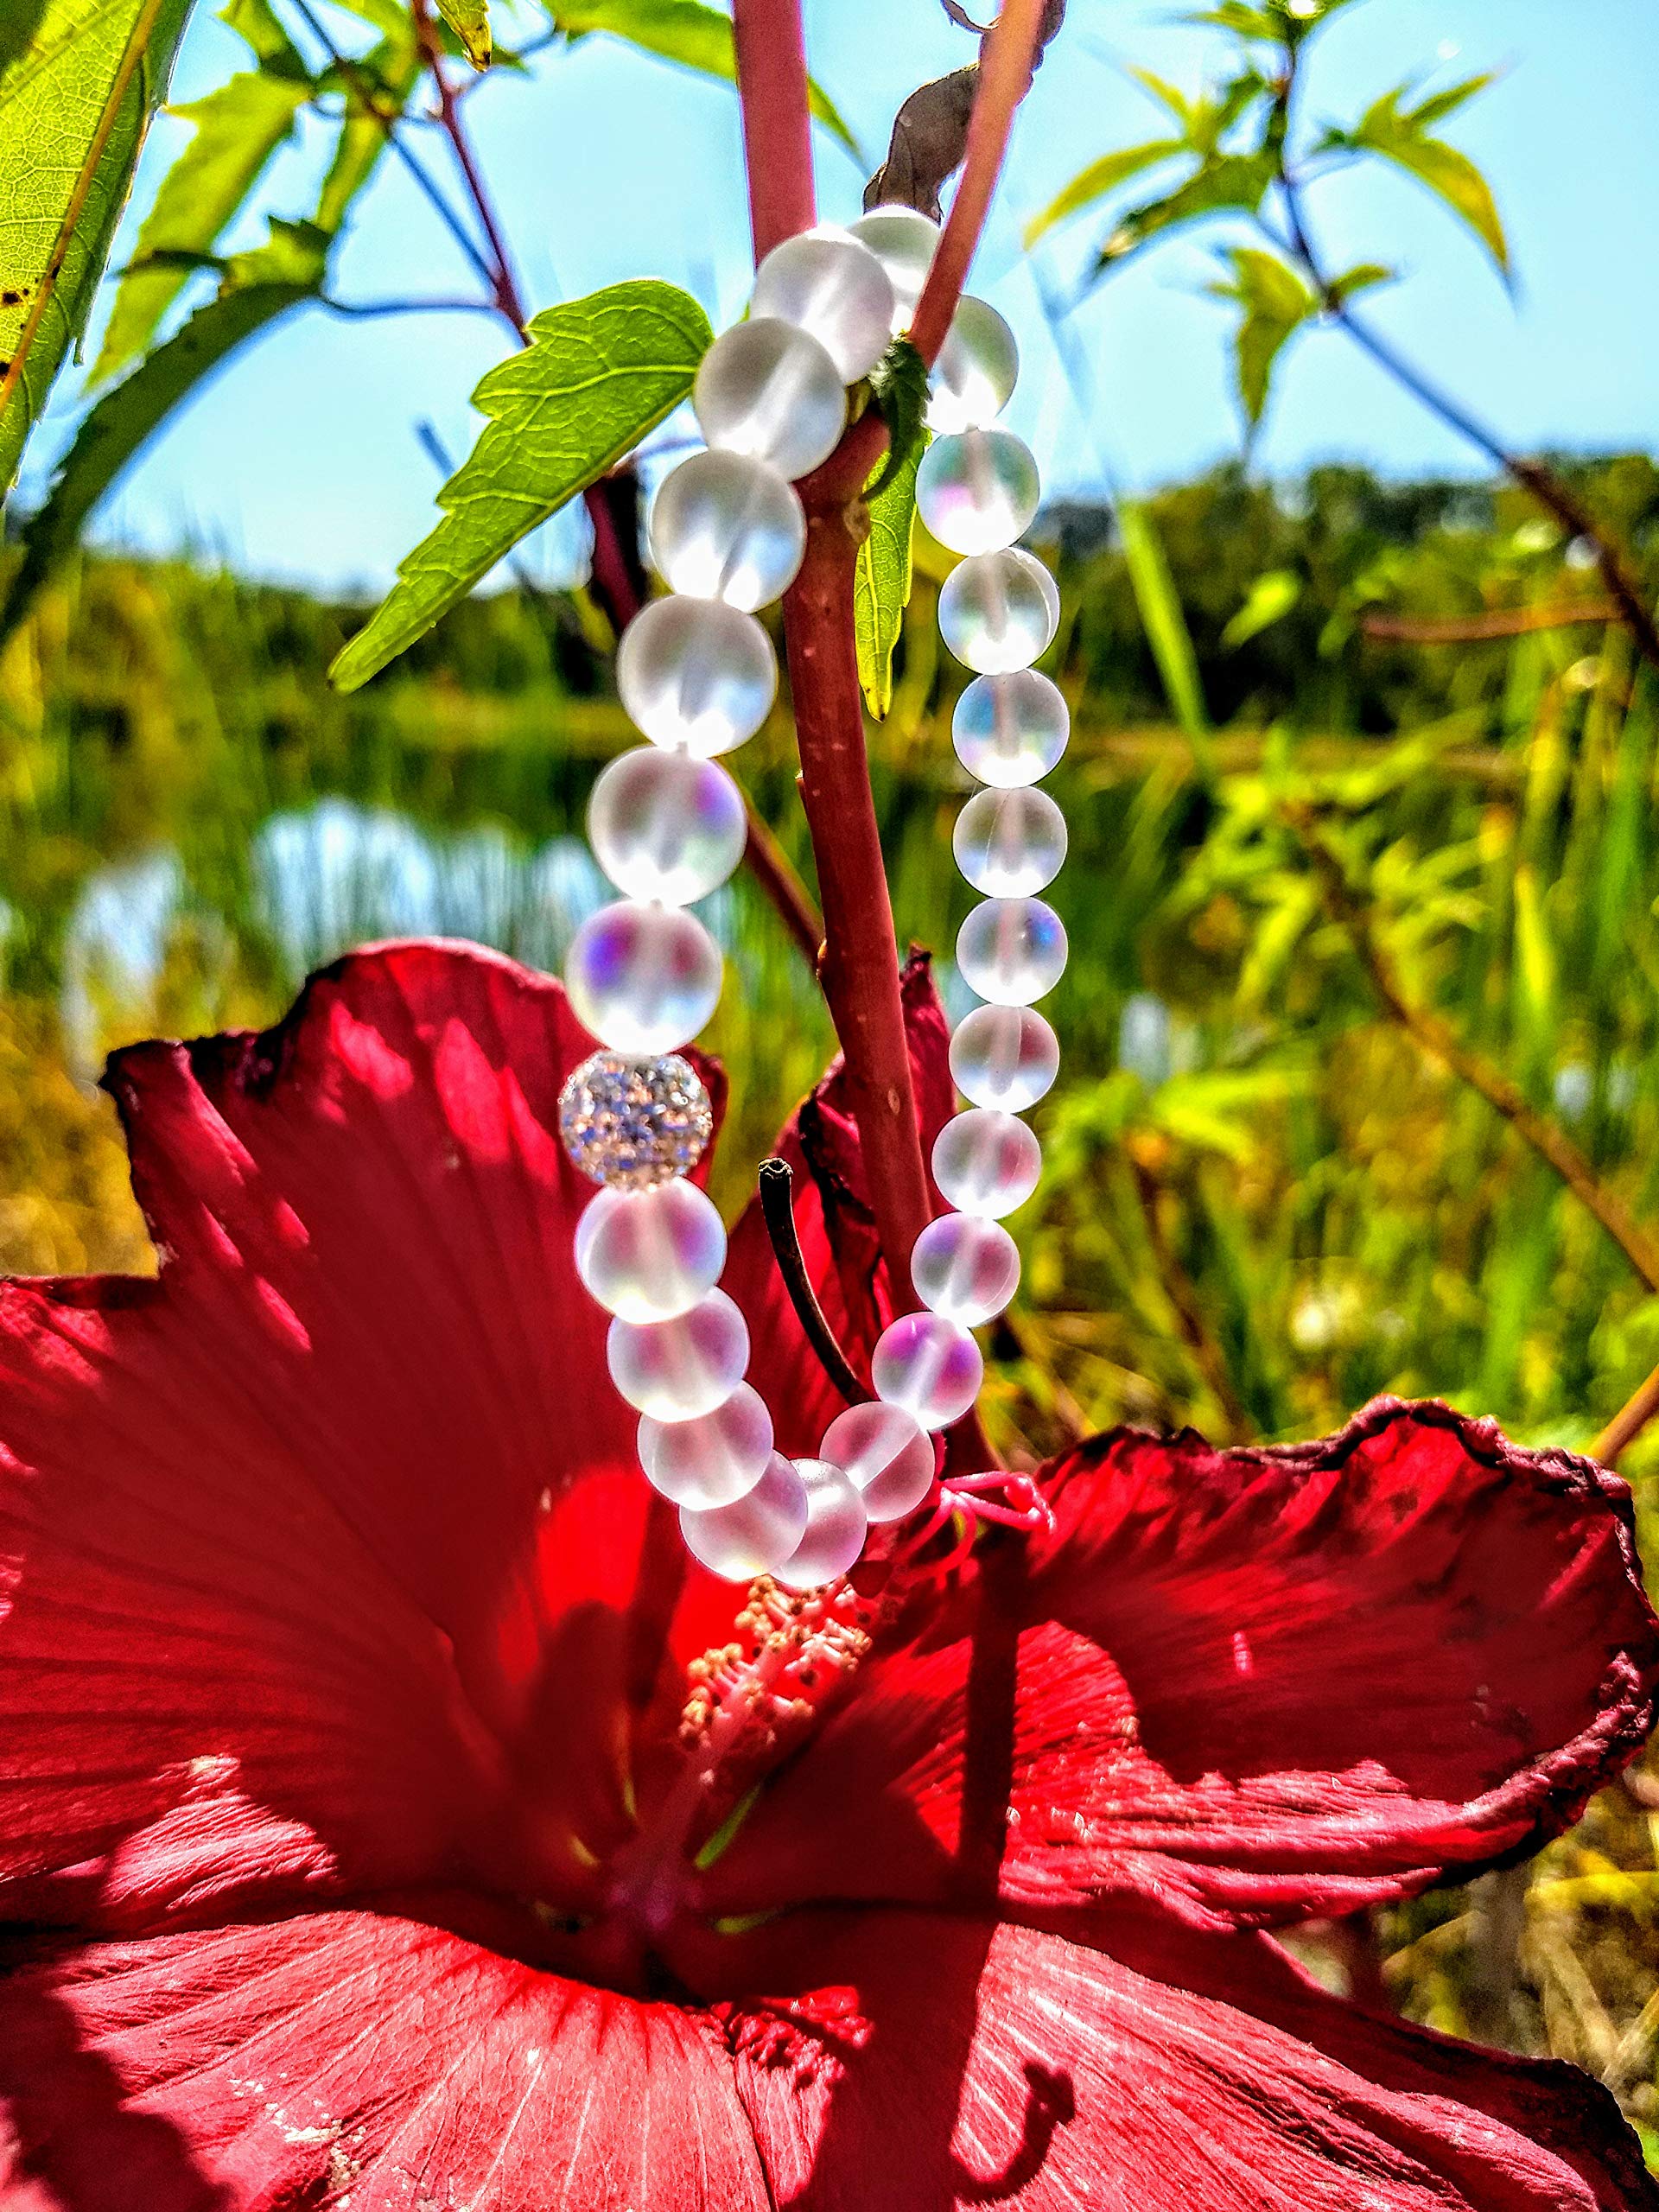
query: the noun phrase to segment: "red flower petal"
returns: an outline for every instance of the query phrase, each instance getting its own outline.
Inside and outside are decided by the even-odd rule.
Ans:
[[[0,1913],[120,1923],[207,1914],[233,1897],[475,1876],[531,1896],[564,1897],[590,1877],[588,1853],[629,1827],[628,1717],[657,1698],[655,1741],[679,1709],[684,1660],[729,1632],[733,1594],[687,1561],[670,1510],[656,1514],[632,1460],[633,1420],[606,1376],[603,1317],[574,1277],[571,1229],[588,1192],[556,1137],[557,1095],[568,1069],[591,1048],[558,988],[491,955],[417,944],[353,957],[314,982],[287,1021],[269,1033],[128,1052],[111,1071],[130,1141],[135,1185],[164,1261],[161,1280],[0,1287]]]
[[[918,1599],[912,1640],[870,1668],[806,1757],[766,1794],[709,1879],[721,1910],[812,1897],[990,1897],[1026,1911],[1119,1894],[1156,1896],[1203,1923],[1262,1923],[1342,1910],[1425,1886],[1442,1871],[1517,1853],[1563,1826],[1646,1735],[1659,1669],[1659,1641],[1639,1580],[1624,1486],[1597,1467],[1560,1452],[1529,1453],[1444,1408],[1379,1402],[1332,1440],[1280,1450],[1217,1452],[1190,1434],[1167,1442],[1122,1433],[1085,1447],[1057,1469],[1055,1534],[1028,1549],[1001,1546],[951,1607]]]
[[[530,2212],[767,2212],[771,2203],[721,2037],[709,2017],[565,1982],[423,1923],[334,1911],[264,1925],[96,1946],[0,1982],[0,2203],[10,2212],[261,2212],[326,2202],[373,2212],[424,2206]]]
[[[1132,2212],[1655,2212],[1659,2198],[1611,2096],[1573,2069],[1499,2057],[1366,2016],[1310,1988],[1262,1939],[1184,1937],[1179,1929],[1147,1929],[1139,1949],[1190,1978],[1190,1987],[1044,1932],[902,1912],[852,1916],[836,1937],[830,1914],[798,1935],[828,1990],[734,2022],[742,2085],[776,2202],[811,2212],[911,2212],[989,2205],[1042,2212],[1097,2204]]]

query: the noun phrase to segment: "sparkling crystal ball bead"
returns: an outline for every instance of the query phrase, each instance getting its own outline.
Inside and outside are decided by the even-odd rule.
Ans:
[[[684,1421],[664,1422],[646,1415],[639,1421],[637,1441],[642,1467],[652,1486],[674,1503],[701,1510],[731,1503],[751,1491],[765,1471],[773,1450],[773,1423],[765,1402],[750,1385],[742,1382],[714,1411]]]
[[[789,238],[772,250],[760,264],[752,297],[751,316],[780,319],[810,333],[828,352],[843,384],[851,385],[866,376],[886,351],[892,336],[895,308],[893,288],[880,259],[861,238],[835,226],[823,226]]]
[[[1014,392],[1019,372],[1018,349],[1010,325],[988,302],[969,295],[961,299],[932,372],[927,423],[938,435],[988,425],[1001,413]]]
[[[969,1328],[980,1325],[1002,1313],[1014,1294],[1020,1278],[1020,1255],[1012,1238],[996,1221],[957,1211],[944,1215],[932,1221],[917,1239],[911,1258],[912,1278],[918,1296],[931,1311]]]
[[[666,1321],[643,1323],[613,1319],[607,1335],[607,1353],[611,1376],[621,1395],[639,1411],[664,1423],[693,1420],[720,1407],[742,1379],[750,1351],[748,1332],[741,1310],[725,1293],[716,1288],[686,1313]]]
[[[963,978],[980,997],[999,1004],[1028,1005],[1053,988],[1064,972],[1068,954],[1066,935],[1057,914],[1041,899],[1027,898],[988,898],[969,913],[959,931],[956,948],[957,966]]]
[[[957,658],[980,673],[996,674],[1027,668],[1052,643],[1058,621],[1058,591],[1042,563],[1020,548],[972,555],[957,564],[941,589],[938,620],[944,642]]]
[[[961,1213],[995,1221],[1016,1210],[1033,1194],[1041,1176],[1042,1160],[1039,1142],[1027,1126],[1013,1116],[997,1109],[974,1109],[960,1113],[944,1124],[935,1141],[931,1159],[934,1179],[949,1204]]]
[[[974,1007],[957,1026],[950,1042],[950,1067],[957,1089],[976,1105],[1018,1114],[1047,1094],[1060,1066],[1058,1042],[1052,1027],[1040,1014],[1027,1007],[988,1005]]]
[[[940,226],[918,210],[901,206],[881,206],[865,213],[849,226],[850,233],[874,252],[887,273],[895,298],[892,327],[894,333],[907,327],[926,280],[940,237]]]
[[[1040,504],[1040,480],[1035,460],[1023,441],[1005,429],[991,426],[936,438],[924,455],[917,475],[916,497],[922,521],[938,542],[954,551],[971,556],[1011,547],[1030,525]]]
[[[1064,865],[1069,839],[1061,809],[1045,793],[1029,787],[1009,790],[986,789],[975,795],[960,811],[953,832],[953,850],[961,874],[974,888],[993,896],[1025,896],[1044,889]]]
[[[958,1325],[926,1312],[904,1315],[887,1326],[878,1340],[872,1357],[872,1377],[879,1398],[911,1414],[921,1427],[931,1431],[942,1430],[966,1413],[976,1401],[982,1379],[982,1360],[976,1342]]]
[[[628,1191],[641,1191],[684,1175],[700,1160],[712,1135],[714,1118],[709,1094],[693,1066],[677,1053],[641,1059],[608,1050],[589,1055],[567,1078],[559,1099],[560,1131],[564,1146],[575,1167],[595,1182]]]
[[[851,1406],[832,1421],[820,1444],[820,1456],[842,1467],[861,1497],[868,1519],[874,1526],[902,1519],[922,1504],[932,1490],[937,1459],[936,1446],[910,1413],[879,1401]]]
[[[710,758],[732,751],[752,737],[771,710],[778,688],[778,666],[771,639],[753,615],[715,601],[671,596],[652,602],[626,627],[615,662],[619,693],[625,712],[643,734],[658,747],[683,748],[699,757]]]
[[[787,480],[767,462],[732,452],[704,452],[683,460],[663,480],[652,506],[647,532],[652,559],[671,591],[752,612],[781,597],[799,569],[805,546],[805,518],[798,498]]]
[[[614,1051],[641,1056],[670,1052],[693,1038],[714,1013],[721,988],[722,964],[719,949],[702,922],[683,910],[620,900],[600,910],[581,926],[568,951],[564,973],[572,1006],[582,1025]]]
[[[738,1500],[708,1510],[683,1507],[679,1517],[686,1546],[699,1561],[721,1578],[741,1583],[770,1571],[791,1555],[806,1531],[809,1511],[807,1487],[793,1463],[774,1451],[759,1480]]]
[[[735,326],[721,334],[702,360],[694,385],[693,406],[704,438],[710,448],[740,453],[767,462],[786,479],[800,479],[826,459],[839,442],[846,420],[846,392],[835,364],[823,346],[807,332],[777,318],[760,317]]]
[[[611,1314],[638,1322],[669,1319],[691,1309],[716,1285],[724,1262],[728,1241],[719,1212],[703,1191],[680,1177],[645,1189],[604,1188],[589,1202],[578,1221],[573,1245],[577,1272],[592,1297]]]
[[[977,677],[964,689],[953,715],[952,741],[961,764],[978,780],[995,788],[1012,789],[1033,784],[1049,772],[1063,755],[1068,741],[1071,718],[1063,695],[1049,678],[1028,669]]]
[[[595,781],[588,811],[588,841],[603,871],[626,897],[677,906],[703,898],[728,879],[743,855],[748,826],[742,797],[729,775],[714,761],[648,745],[632,749],[608,763]]]
[[[808,1509],[807,1524],[797,1546],[772,1571],[779,1583],[796,1592],[816,1588],[842,1576],[857,1560],[868,1534],[868,1516],[863,1501],[842,1467],[824,1459],[806,1459],[794,1463],[806,1491]]]

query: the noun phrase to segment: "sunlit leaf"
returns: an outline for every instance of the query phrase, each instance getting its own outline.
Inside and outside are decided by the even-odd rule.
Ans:
[[[1245,4],[1243,0],[1221,0],[1217,6],[1186,15],[1179,19],[1184,23],[1193,27],[1221,29],[1247,39],[1278,41],[1281,29],[1281,21],[1266,9]]]
[[[1235,272],[1232,283],[1213,287],[1217,296],[1238,302],[1243,310],[1236,341],[1236,378],[1241,401],[1252,429],[1260,423],[1267,404],[1274,366],[1286,342],[1302,325],[1319,313],[1319,298],[1299,275],[1275,255],[1256,249],[1235,247],[1229,255]]]
[[[60,363],[83,331],[143,137],[164,89],[190,0],[48,0],[29,45],[0,79],[0,491],[9,486]]]
[[[871,715],[883,720],[892,702],[893,660],[912,588],[916,476],[928,439],[925,430],[883,488],[869,495],[869,533],[859,550],[855,579],[855,626],[860,680]]]
[[[1097,265],[1102,270],[1118,265],[1151,239],[1193,220],[1231,208],[1254,213],[1274,181],[1274,162],[1263,152],[1220,156],[1208,162],[1162,198],[1127,211],[1100,251]]]
[[[26,51],[36,35],[45,9],[46,0],[12,0],[0,13],[0,74]]]
[[[486,0],[435,0],[440,13],[458,38],[467,57],[477,69],[488,67],[492,54],[492,35]]]
[[[1496,73],[1488,72],[1477,74],[1426,99],[1405,113],[1403,119],[1424,130],[1443,119],[1496,81]]]
[[[698,0],[545,0],[555,26],[571,36],[604,32],[667,60],[734,84],[736,76],[734,39],[730,17]],[[858,143],[828,95],[814,82],[809,84],[809,99],[812,114],[861,162]]]
[[[1338,303],[1343,303],[1365,290],[1395,281],[1396,271],[1380,264],[1361,264],[1328,280],[1327,289],[1332,299]]]
[[[1184,137],[1193,115],[1193,105],[1179,87],[1145,67],[1133,67],[1128,73],[1181,124]]]
[[[1023,239],[1028,247],[1060,221],[1104,196],[1128,178],[1185,151],[1184,141],[1175,138],[1163,138],[1122,149],[1103,156],[1083,169],[1026,228]]]
[[[926,441],[925,420],[929,397],[929,374],[926,364],[908,337],[897,338],[870,376],[872,400],[881,416],[888,434],[888,454],[867,489],[867,498],[884,491],[913,455],[918,461]]]
[[[1280,569],[1265,572],[1253,580],[1243,604],[1224,627],[1219,642],[1224,650],[1235,650],[1289,613],[1302,594],[1302,579],[1294,570]]]
[[[368,183],[389,146],[388,120],[401,114],[422,73],[423,61],[408,12],[393,8],[391,27],[384,38],[358,61],[340,86],[346,104],[330,164],[324,178],[314,219],[331,234],[339,232],[353,201]]]
[[[1425,134],[1422,125],[1424,109],[1434,106],[1432,99],[1415,111],[1402,111],[1400,104],[1410,88],[1401,86],[1376,101],[1351,132],[1330,132],[1325,142],[1370,151],[1392,162],[1416,177],[1475,232],[1507,278],[1510,270],[1507,240],[1490,186],[1476,164],[1459,149]]]
[[[258,71],[238,73],[204,98],[174,111],[194,126],[194,135],[168,170],[137,239],[131,264],[121,278],[92,377],[103,383],[123,372],[144,350],[188,276],[188,262],[167,257],[209,253],[276,153],[289,137],[298,113],[312,93],[312,79],[265,0],[232,0],[219,17],[246,39],[261,61]]]
[[[1210,760],[1210,725],[1191,635],[1150,510],[1143,502],[1123,498],[1117,505],[1116,516],[1126,562],[1143,627],[1174,716],[1203,765]]]
[[[377,613],[337,657],[329,675],[340,690],[354,690],[425,632],[530,531],[622,459],[687,396],[713,334],[701,307],[687,294],[654,279],[617,284],[579,301],[545,310],[531,321],[528,347],[488,372],[474,394],[474,403],[489,419],[472,454],[438,494],[445,519],[399,565],[399,581]]]

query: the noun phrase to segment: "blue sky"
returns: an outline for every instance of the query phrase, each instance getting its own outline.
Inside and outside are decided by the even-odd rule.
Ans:
[[[1314,112],[1341,118],[1402,78],[1500,69],[1503,80],[1447,128],[1491,176],[1514,246],[1518,284],[1511,299],[1473,244],[1411,181],[1386,173],[1332,181],[1313,203],[1329,257],[1392,263],[1406,281],[1375,299],[1374,320],[1517,447],[1659,447],[1659,292],[1646,275],[1659,222],[1659,10],[1636,0],[1359,0],[1319,40],[1307,97]],[[458,456],[476,433],[468,393],[506,346],[493,322],[461,315],[357,321],[310,311],[291,318],[232,364],[132,470],[98,517],[100,540],[157,550],[187,545],[254,574],[337,588],[384,588],[397,558],[431,526],[435,475],[414,433],[424,416]],[[1212,251],[1183,242],[1117,276],[1074,317],[1090,386],[1085,410],[1056,358],[1019,237],[1021,223],[1096,153],[1160,134],[1159,111],[1124,72],[1135,62],[1193,86],[1217,59],[1209,35],[1173,26],[1171,0],[1071,0],[1069,21],[1028,101],[975,278],[1020,332],[1026,365],[1011,420],[1033,441],[1051,490],[1090,490],[1109,471],[1137,488],[1172,480],[1239,448],[1224,316],[1202,289],[1215,273]],[[531,298],[539,306],[632,273],[656,273],[695,290],[721,324],[746,298],[747,232],[735,102],[730,92],[598,37],[541,58],[531,79],[502,74],[478,87],[469,113]],[[1256,463],[1276,474],[1338,455],[1395,473],[1471,468],[1469,452],[1332,335],[1301,346],[1281,377]],[[905,92],[968,56],[933,0],[807,0],[811,64],[875,160]],[[350,300],[472,289],[465,266],[402,174],[388,166],[361,211],[339,262],[335,289]],[[194,22],[174,91],[188,99],[237,66],[245,50],[204,9]],[[315,130],[269,174],[258,204],[278,213],[302,211],[322,141]],[[863,174],[820,133],[817,182],[827,218],[856,213]],[[1047,282],[1065,289],[1085,263],[1101,226],[1084,216],[1042,253]],[[24,492],[36,491],[75,414],[71,385],[29,456]],[[183,127],[165,120],[147,150],[125,237]],[[570,536],[556,524],[535,556],[553,575],[570,558]]]

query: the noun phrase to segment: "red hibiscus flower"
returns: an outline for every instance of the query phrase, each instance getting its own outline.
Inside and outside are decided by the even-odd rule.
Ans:
[[[873,1647],[785,1747],[715,1831],[665,1821],[701,1752],[683,1717],[691,1664],[732,1644],[744,1596],[702,1574],[654,1517],[569,1250],[581,1187],[555,1134],[561,1080],[588,1047],[556,986],[473,951],[413,945],[344,961],[270,1034],[128,1052],[112,1071],[161,1279],[10,1285],[0,1297],[0,2204],[8,2212],[234,2212],[321,2206],[563,2212],[930,2212],[945,2207],[1525,2212],[1659,2205],[1610,2098],[1576,2072],[1462,2048],[1325,1995],[1263,1932],[1523,1852],[1564,1823],[1643,1736],[1659,1660],[1618,1483],[1565,1453],[1528,1454],[1442,1408],[1377,1404],[1329,1443],[1245,1452],[1117,1434],[1046,1471],[1052,1534],[987,1539],[959,1571],[875,1613]],[[799,1128],[807,1254],[849,1333],[868,1332],[872,1290],[855,1153],[832,1088]],[[732,1268],[785,1444],[810,1446],[828,1404],[752,1223],[735,1235]],[[910,992],[927,1096],[940,1098],[939,1024],[918,976]]]

